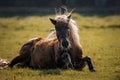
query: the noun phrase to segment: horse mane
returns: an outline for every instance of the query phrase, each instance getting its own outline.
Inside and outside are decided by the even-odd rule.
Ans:
[[[75,21],[72,19],[70,19],[69,23],[68,27],[69,25],[70,31],[71,34],[70,34],[72,38],[74,44],[79,45],[80,47],[80,42],[78,41],[80,41],[78,32],[78,28]],[[53,28],[49,34],[46,39],[49,40],[57,39],[56,32],[54,28]],[[64,19],[62,20],[66,20],[67,19],[67,15],[65,14],[61,15],[57,15],[55,18],[55,20],[58,20],[60,17]]]
[[[53,31],[52,29],[46,38],[46,40],[52,40],[57,39],[56,32],[54,28]]]
[[[72,19],[70,19],[69,25],[70,31],[74,44],[79,45],[80,45],[80,40],[78,30],[78,28],[75,21]]]

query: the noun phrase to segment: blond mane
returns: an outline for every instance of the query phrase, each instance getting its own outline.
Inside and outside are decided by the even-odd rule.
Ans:
[[[57,38],[56,33],[56,32],[57,31],[54,30],[50,31],[50,32],[46,38],[46,40],[53,40]]]
[[[79,45],[80,45],[80,40],[78,30],[78,28],[75,21],[72,19],[71,18],[69,23],[70,29],[70,31],[74,44]]]

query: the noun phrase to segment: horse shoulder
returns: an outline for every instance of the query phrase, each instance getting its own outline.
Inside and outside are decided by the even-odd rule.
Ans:
[[[55,41],[54,44],[54,57],[56,63],[57,61],[57,60],[60,54],[59,45],[58,41]]]
[[[74,61],[76,58],[82,58],[83,54],[83,51],[81,46],[72,46],[69,50],[69,52],[71,56],[71,57]]]

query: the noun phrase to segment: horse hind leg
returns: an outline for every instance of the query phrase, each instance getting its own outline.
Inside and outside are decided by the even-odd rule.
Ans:
[[[13,67],[14,65],[19,63],[26,67],[30,67],[30,60],[31,56],[30,58],[31,54],[32,50],[33,52],[34,46],[38,41],[42,40],[42,38],[36,38],[31,40],[30,40],[24,44],[21,48],[18,56],[17,56],[10,62],[9,67]]]
[[[17,56],[10,62],[9,67],[11,67],[11,69],[14,65],[23,61],[21,56],[19,56],[21,55]]]
[[[29,65],[30,57],[27,55],[22,55],[24,54],[16,56],[10,63],[9,66],[10,67],[12,68],[14,65],[18,64],[18,66],[23,67],[29,67]]]

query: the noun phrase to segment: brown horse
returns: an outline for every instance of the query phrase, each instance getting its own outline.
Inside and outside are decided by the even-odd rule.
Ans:
[[[60,68],[66,67],[67,69],[68,67],[73,68],[74,66],[74,69],[81,70],[85,67],[86,63],[87,63],[88,66],[90,71],[95,71],[90,57],[86,56],[87,57],[83,57],[83,53],[81,45],[79,41],[78,29],[74,20],[71,19],[71,14],[67,15],[63,14],[64,15],[57,15],[54,20],[50,18],[50,21],[54,24],[55,28],[55,30],[50,33],[47,38],[43,39],[41,37],[41,39],[36,41],[36,39],[31,42],[37,41],[34,44],[25,50],[25,51],[27,50],[26,54],[30,53],[29,54],[30,57],[27,63],[29,63],[29,66],[36,69],[36,68],[39,69],[55,68],[59,67]],[[13,59],[11,62],[10,67],[11,65],[13,66],[14,64],[19,63],[20,59],[15,63],[13,63],[17,60]],[[32,51],[31,49],[32,47]],[[23,59],[25,59],[24,57]]]
[[[70,57],[70,60],[68,61],[67,62],[72,63],[74,68],[77,69],[82,70],[82,69],[85,65],[86,62],[88,66],[90,71],[95,71],[92,63],[90,57],[86,56],[87,57],[83,57],[83,53],[82,48],[79,41],[78,29],[74,20],[71,19],[71,14],[67,15],[66,15],[62,14],[64,15],[59,15],[54,18],[56,19],[51,19],[50,17],[50,21],[55,25],[55,31],[51,33],[48,39],[47,37],[42,43],[41,41],[37,43],[36,44],[34,50],[31,55],[31,66],[35,68],[53,68],[61,66],[65,66],[61,64],[62,60],[61,59],[61,53],[64,53],[64,51],[68,53],[69,53]],[[50,37],[51,35],[52,37],[51,39]]]

